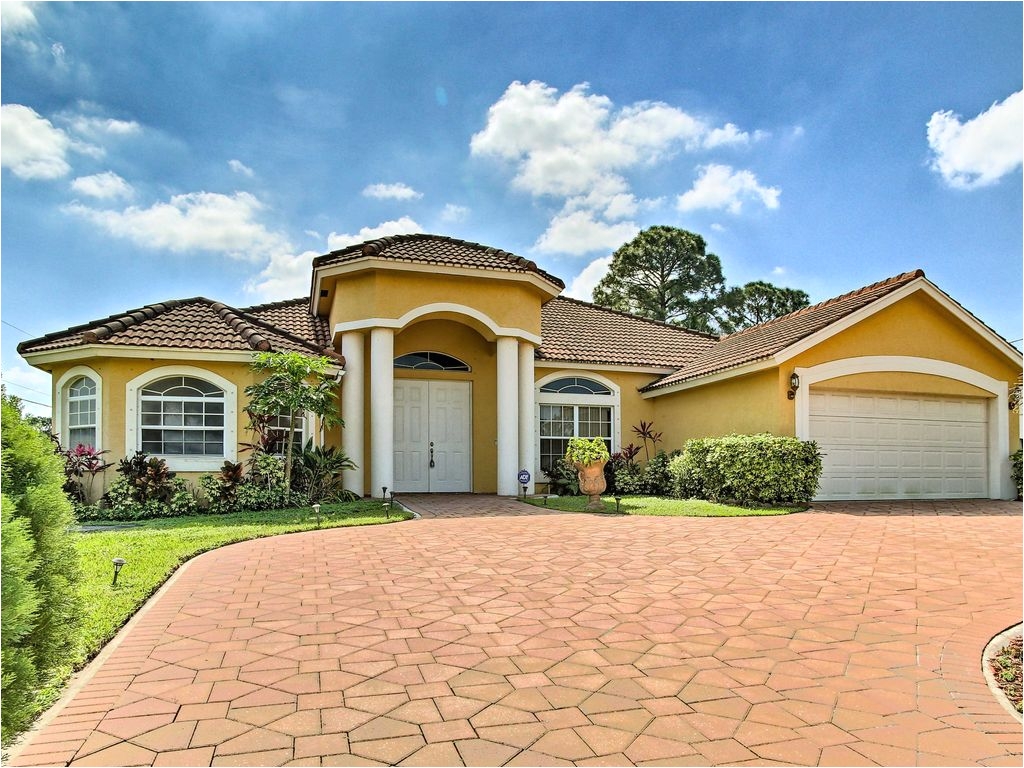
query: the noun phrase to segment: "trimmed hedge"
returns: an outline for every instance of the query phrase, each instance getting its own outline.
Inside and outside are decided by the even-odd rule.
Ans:
[[[1018,501],[1022,496],[1022,487],[1024,479],[1024,451],[1019,450],[1010,455],[1011,467],[1011,473],[1014,481]]]
[[[38,713],[37,690],[49,684],[52,677],[74,664],[76,627],[81,618],[79,590],[80,566],[73,536],[67,530],[75,521],[70,501],[64,492],[64,461],[54,453],[51,441],[23,418],[16,398],[2,397],[2,451],[0,455],[3,519],[2,703],[2,736],[4,743]]]
[[[815,442],[763,433],[755,435],[731,435],[719,438],[702,438],[688,441],[681,455],[673,460],[669,466],[673,494],[681,498],[693,498],[750,505],[765,505],[809,502],[817,491],[822,468],[821,455]]]

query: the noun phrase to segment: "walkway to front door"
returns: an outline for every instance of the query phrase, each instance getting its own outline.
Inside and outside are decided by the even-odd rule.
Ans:
[[[396,499],[407,508],[426,519],[475,518],[562,514],[572,514],[530,505],[514,498],[477,494],[402,494]]]

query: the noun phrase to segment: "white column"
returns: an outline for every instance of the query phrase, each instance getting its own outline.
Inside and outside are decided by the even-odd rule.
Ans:
[[[344,423],[342,431],[342,450],[355,464],[357,468],[344,472],[346,489],[355,492],[360,498],[365,494],[364,451],[364,334],[359,332],[349,332],[342,335],[342,347],[341,351],[345,358],[345,374],[342,381],[342,416]]]
[[[519,455],[518,442],[518,397],[519,379],[517,370],[519,361],[518,342],[514,337],[498,337],[497,343],[497,494],[504,496],[515,496],[518,492],[517,479]]]
[[[535,409],[534,398],[534,346],[526,341],[519,341],[519,381],[518,404],[519,428],[518,432],[519,444],[519,468],[527,470],[531,475],[531,480],[527,487],[527,493],[534,493],[535,455],[534,413]]]
[[[394,489],[393,455],[394,387],[394,331],[390,328],[372,328],[371,333],[370,364],[371,382],[370,405],[371,433],[371,479],[370,496],[381,494],[383,487]]]

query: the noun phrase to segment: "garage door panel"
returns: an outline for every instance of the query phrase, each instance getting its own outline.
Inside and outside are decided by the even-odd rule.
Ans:
[[[863,392],[813,391],[810,395],[810,433],[823,452],[823,473],[819,499],[927,498],[982,497],[987,495],[987,402],[981,399]]]

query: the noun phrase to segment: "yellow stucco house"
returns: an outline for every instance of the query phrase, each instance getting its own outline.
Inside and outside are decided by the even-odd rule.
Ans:
[[[671,450],[693,437],[764,431],[818,441],[825,455],[820,499],[1013,498],[1008,456],[1020,443],[1020,423],[1009,407],[1008,392],[1021,374],[1021,353],[917,271],[905,273],[721,339],[560,297],[564,284],[531,261],[505,251],[441,236],[418,234],[382,238],[315,258],[309,297],[238,309],[203,298],[163,302],[46,335],[18,346],[28,363],[53,374],[53,424],[67,446],[85,442],[110,451],[115,459],[138,450],[165,457],[172,468],[190,478],[239,459],[240,443],[248,442],[244,388],[254,380],[249,365],[253,350],[290,350],[334,359],[345,429],[322,432],[311,419],[302,422],[304,436],[342,447],[358,465],[348,482],[360,494],[379,495],[383,487],[402,492],[518,493],[520,469],[530,470],[530,491],[572,435],[603,437],[613,453],[632,440],[631,425],[652,420]]]

